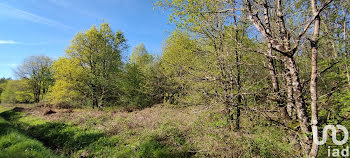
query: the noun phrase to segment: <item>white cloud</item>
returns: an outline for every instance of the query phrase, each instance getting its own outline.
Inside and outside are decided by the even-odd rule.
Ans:
[[[23,10],[18,9],[8,5],[0,3],[0,15],[3,15],[8,16],[14,18],[21,19],[33,22],[47,25],[52,26],[59,27],[67,29],[72,29],[72,27],[68,26],[57,21],[40,16]]]
[[[11,40],[0,40],[0,44],[18,44],[18,42]]]
[[[19,65],[17,64],[8,64],[8,66],[13,67],[17,67]]]

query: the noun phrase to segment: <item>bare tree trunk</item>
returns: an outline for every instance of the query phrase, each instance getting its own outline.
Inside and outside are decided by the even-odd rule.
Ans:
[[[283,101],[281,100],[282,98],[280,91],[280,88],[278,80],[276,73],[276,69],[275,67],[274,60],[271,58],[272,54],[272,44],[270,43],[268,43],[267,53],[268,55],[267,57],[268,61],[269,73],[271,78],[274,94],[277,99],[277,103],[283,117],[288,119],[290,118],[287,111],[286,106],[285,106]],[[269,17],[269,10],[268,1],[265,1],[264,4],[264,22],[266,26],[266,33],[271,34],[271,27]]]
[[[273,59],[271,57],[267,57],[268,59],[269,65],[268,63],[269,68],[269,72],[271,79],[273,87],[273,89],[277,96],[278,94],[279,96],[279,87],[278,80],[277,80],[275,67]],[[269,35],[271,33],[270,28],[269,16],[268,1],[265,1],[264,4],[265,5],[264,10],[264,20],[266,27],[266,31]],[[268,43],[267,54],[270,56],[272,56],[272,44],[270,43]]]
[[[300,125],[300,128],[304,136],[302,136],[301,142],[302,147],[306,156],[309,152],[311,148],[311,144],[310,140],[312,140],[305,134],[310,133],[309,126],[309,122],[308,124],[309,119],[307,114],[306,111],[306,106],[304,101],[302,97],[302,92],[299,75],[297,69],[296,70],[295,60],[291,57],[285,57],[285,61],[287,66],[290,71],[291,78],[292,80],[293,90],[293,94],[296,108]]]
[[[280,90],[278,81],[276,73],[275,66],[273,59],[271,57],[267,57],[268,59],[269,74],[270,74],[272,84],[275,95],[277,95],[277,97],[280,97]],[[269,55],[272,56],[272,50],[270,42],[268,45],[268,50],[267,50]]]
[[[291,116],[291,118],[296,119],[297,117],[295,113],[294,114],[295,105],[293,95],[293,88],[292,79],[288,71],[286,75],[287,81],[287,99],[288,105],[287,105],[289,112],[289,116]]]
[[[311,104],[311,122],[312,130],[313,134],[318,132],[317,128],[318,118],[317,99],[318,101],[317,94],[317,68],[318,44],[318,39],[320,27],[320,16],[317,16],[315,20],[313,36],[311,42],[312,57],[311,62],[311,77],[310,84]],[[318,152],[318,145],[314,143],[312,143],[312,147],[310,153],[309,152],[309,157],[315,158],[317,156]],[[315,17],[317,14],[317,5],[316,0],[311,0],[312,11]]]
[[[269,65],[268,63],[269,68],[269,72],[271,79],[274,92],[277,96],[278,97],[280,97],[279,92],[280,91],[277,77],[276,76],[276,72],[274,62],[272,58],[271,57],[267,57],[268,59]],[[264,10],[264,20],[266,27],[266,31],[269,35],[271,33],[270,28],[269,16],[268,1],[265,1],[264,4],[265,5]],[[268,43],[267,54],[270,56],[272,56],[272,44],[270,43]]]
[[[291,76],[289,72],[289,70],[285,70],[285,74],[287,89],[287,107],[288,115],[289,115],[291,119],[296,119],[296,114],[295,116],[294,111],[295,105],[293,95],[293,88]]]
[[[302,95],[302,89],[299,76],[298,71],[296,67],[295,61],[293,57],[297,50],[299,46],[301,39],[308,31],[311,25],[315,22],[314,29],[318,31],[318,32],[315,32],[314,39],[312,44],[315,49],[313,49],[313,64],[312,71],[313,75],[312,78],[314,81],[314,86],[310,86],[310,88],[313,92],[313,100],[314,104],[312,108],[312,126],[317,128],[317,91],[316,87],[317,71],[317,42],[319,29],[319,23],[320,19],[319,15],[322,10],[334,0],[328,0],[318,11],[315,5],[317,5],[316,0],[311,0],[312,4],[313,14],[312,19],[306,24],[304,28],[296,38],[297,39],[292,40],[285,24],[283,11],[282,6],[282,0],[275,0],[276,5],[275,9],[277,18],[275,19],[279,29],[279,34],[275,37],[270,33],[268,32],[267,27],[261,19],[260,14],[255,12],[252,6],[252,1],[250,0],[245,1],[250,20],[253,24],[265,38],[271,45],[272,43],[272,48],[278,52],[283,56],[282,59],[290,73],[291,80],[293,92],[293,96],[294,100],[301,131],[299,135],[304,153],[305,156],[309,157],[313,157],[317,156],[318,146],[315,147],[312,141],[308,135],[311,131],[309,121],[309,117],[306,111],[307,109],[305,102]],[[262,5],[261,2],[253,1],[255,3],[259,6],[264,6],[265,10],[269,8],[275,8],[265,4]],[[295,45],[291,49],[291,42],[294,41]],[[311,129],[315,132],[315,128]],[[268,55],[265,53],[266,56],[270,56]]]

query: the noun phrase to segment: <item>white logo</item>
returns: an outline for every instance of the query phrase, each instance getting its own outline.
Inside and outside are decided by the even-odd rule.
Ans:
[[[335,125],[337,126],[331,125],[326,125],[323,130],[322,141],[320,141],[318,140],[318,136],[317,127],[315,127],[316,129],[314,133],[313,131],[313,141],[318,145],[322,145],[326,143],[328,135],[327,131],[330,129],[332,132],[332,140],[334,144],[338,145],[342,145],[346,143],[348,139],[349,134],[347,129],[344,126],[340,125]],[[336,127],[344,132],[344,136],[343,140],[339,141],[338,141],[336,137],[337,131]]]

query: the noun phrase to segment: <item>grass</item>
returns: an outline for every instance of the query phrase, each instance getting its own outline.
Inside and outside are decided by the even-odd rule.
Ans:
[[[21,158],[34,158],[55,157],[60,157],[56,155],[52,152],[52,151],[45,147],[41,142],[34,139],[33,139],[25,134],[20,130],[14,127],[7,121],[2,117],[0,117],[0,157],[3,158],[8,158],[16,156],[16,157]],[[1,112],[5,109],[1,108]]]
[[[173,138],[179,136],[176,129],[171,129],[165,133],[171,134],[173,135],[158,135],[159,131],[155,131],[150,133],[145,133],[135,136],[135,132],[128,130],[113,136],[106,133],[107,132],[91,128],[91,124],[101,123],[101,119],[90,119],[80,126],[73,125],[72,123],[54,122],[44,120],[41,118],[25,114],[20,108],[10,109],[2,108],[0,115],[6,129],[7,130],[1,130],[3,134],[1,138],[5,145],[1,145],[0,148],[9,152],[0,152],[4,155],[0,156],[0,157],[15,156],[15,151],[22,150],[31,151],[29,155],[19,155],[19,157],[40,157],[49,155],[49,157],[54,157],[52,150],[58,155],[62,155],[68,157],[141,157],[145,158],[150,157],[188,157],[192,154],[184,150],[175,150],[175,148],[168,140],[176,142],[175,145],[178,144],[183,145],[184,139]],[[8,142],[12,142],[13,143],[7,146]],[[19,142],[22,146],[18,146]]]
[[[46,109],[35,107],[31,107],[25,110],[0,107],[0,116],[11,127],[30,139],[42,144],[42,147],[50,151],[55,155],[61,155],[65,157],[133,157],[137,158],[170,157],[284,157],[295,156],[291,150],[293,142],[286,143],[284,132],[271,126],[267,127],[263,121],[260,126],[253,126],[246,120],[250,117],[242,117],[242,128],[240,132],[235,132],[228,129],[228,125],[225,116],[221,111],[222,107],[206,107],[202,106],[190,107],[170,107],[162,105],[131,112],[110,109],[102,111],[87,108],[68,110],[53,109],[58,112],[50,115],[43,115]],[[11,135],[7,137],[12,139]]]

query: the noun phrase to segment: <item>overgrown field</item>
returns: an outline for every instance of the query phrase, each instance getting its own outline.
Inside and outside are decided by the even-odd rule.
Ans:
[[[258,156],[265,157],[288,157],[296,153],[291,146],[293,142],[287,143],[286,136],[280,130],[270,127],[249,127],[248,120],[243,120],[242,130],[238,133],[229,129],[223,112],[216,110],[222,108],[214,107],[195,106],[193,107],[175,107],[159,105],[139,111],[130,112],[119,110],[107,110],[101,111],[90,109],[55,109],[47,107],[21,105],[21,107],[5,106],[1,106],[0,157],[11,157],[15,155],[18,157],[226,157],[254,157]],[[252,132],[245,132],[245,128],[250,128]]]

